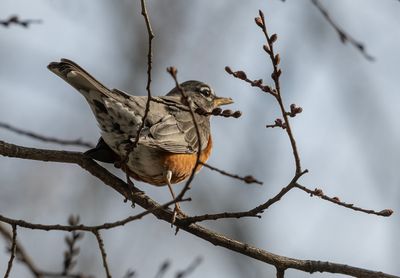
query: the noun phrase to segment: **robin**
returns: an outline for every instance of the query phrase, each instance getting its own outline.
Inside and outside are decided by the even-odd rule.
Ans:
[[[166,96],[152,98],[149,111],[142,130],[137,134],[143,118],[147,101],[147,96],[132,96],[116,89],[108,89],[77,64],[67,59],[62,58],[60,62],[53,62],[48,65],[48,69],[63,79],[81,93],[89,104],[101,130],[101,137],[96,147],[86,152],[86,154],[96,160],[109,163],[114,163],[120,161],[127,155],[127,161],[122,170],[135,179],[157,186],[167,185],[174,200],[175,195],[171,184],[179,183],[189,177],[196,164],[199,140],[190,110],[184,100],[178,87],[173,88]],[[187,81],[179,85],[190,99],[194,110],[199,107],[203,111],[210,112],[219,106],[233,103],[231,98],[217,97],[210,86],[200,81]],[[195,113],[195,119],[198,125],[201,148],[200,161],[205,163],[211,154],[212,146],[212,139],[210,129],[210,113]],[[137,147],[133,150],[127,151],[135,140],[139,136]],[[174,213],[182,213],[179,204],[175,204]],[[195,168],[197,173],[202,167],[202,163]]]

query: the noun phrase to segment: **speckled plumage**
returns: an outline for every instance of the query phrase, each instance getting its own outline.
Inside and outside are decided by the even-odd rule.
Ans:
[[[186,178],[189,174],[181,174],[190,168],[189,175],[194,166],[193,158],[198,150],[198,139],[191,115],[186,106],[182,102],[182,96],[178,89],[174,88],[165,96],[155,98],[150,103],[150,109],[143,129],[140,134],[137,148],[130,153],[126,171],[136,179],[142,180],[155,185],[166,185],[165,175],[168,170],[172,171],[172,183],[178,182]],[[75,88],[84,96],[93,112],[101,130],[101,141],[102,147],[108,147],[112,150],[114,157],[101,159],[103,154],[107,154],[107,150],[99,147],[89,152],[96,159],[107,162],[111,162],[125,156],[127,146],[136,136],[144,114],[147,100],[146,96],[131,96],[121,91],[115,89],[111,90],[104,86],[79,66],[70,60],[62,59],[61,62],[53,62],[47,67]],[[208,112],[219,105],[231,103],[230,99],[218,98],[207,84],[197,81],[188,81],[181,84],[187,94],[193,101],[194,108],[201,107]],[[195,114],[199,128],[203,162],[208,159],[211,152],[211,141],[209,116]],[[172,163],[174,154],[186,165],[181,165],[181,169],[168,169],[172,167],[178,167],[176,163]],[[218,104],[216,99],[225,100]],[[169,167],[169,163],[174,166]]]

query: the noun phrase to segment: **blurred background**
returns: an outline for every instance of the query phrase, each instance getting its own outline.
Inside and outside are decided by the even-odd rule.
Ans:
[[[400,5],[398,1],[354,0],[323,1],[331,15],[346,31],[365,44],[367,51],[377,59],[370,63],[353,46],[341,44],[336,33],[310,1],[170,0],[149,0],[148,8],[155,34],[152,93],[161,96],[174,86],[165,68],[172,65],[178,68],[180,81],[195,79],[210,83],[219,95],[232,97],[236,103],[230,108],[244,112],[240,119],[213,118],[214,150],[209,164],[240,175],[250,174],[264,182],[264,186],[248,185],[204,169],[197,176],[189,193],[194,200],[181,206],[190,215],[251,209],[276,194],[292,178],[294,163],[288,137],[281,130],[264,128],[280,115],[273,98],[224,73],[224,66],[245,70],[251,79],[261,78],[270,83],[271,64],[262,49],[264,37],[253,21],[260,8],[264,11],[269,30],[278,34],[276,49],[281,54],[282,92],[287,106],[294,102],[305,110],[291,121],[304,167],[311,171],[300,182],[310,188],[321,187],[326,194],[363,207],[378,210],[390,208],[396,211],[392,217],[386,218],[355,212],[309,196],[295,189],[263,214],[262,219],[221,220],[201,224],[234,238],[278,254],[301,259],[326,260],[400,275],[400,162],[399,93]],[[31,25],[28,30],[15,25],[0,30],[0,121],[45,135],[68,139],[82,139],[95,143],[99,136],[98,128],[86,102],[74,89],[46,69],[48,63],[64,57],[76,61],[106,85],[138,95],[145,95],[147,35],[138,0],[105,1],[3,0],[0,4],[0,20],[15,14],[22,19],[41,19],[44,23]],[[37,223],[66,224],[69,214],[80,214],[82,224],[93,225],[116,220],[142,211],[138,206],[134,210],[115,192],[75,165],[39,162],[0,157],[0,214]],[[189,277],[270,277],[276,274],[273,267],[213,245],[183,231],[175,235],[169,224],[148,216],[142,220],[103,233],[111,272],[114,277],[122,277],[130,268],[140,277],[154,277],[162,262],[169,261],[170,267],[165,277],[172,277],[200,257],[203,261]],[[61,271],[66,233],[33,231],[20,228],[17,236],[39,268],[50,271]],[[87,233],[80,243],[77,271],[103,278],[104,271],[95,238]],[[85,149],[44,143],[0,129],[0,140],[31,147],[85,151]],[[160,203],[170,199],[167,188],[157,188],[141,183],[135,184]],[[5,240],[0,240],[0,269],[5,271],[8,257]],[[29,277],[30,273],[19,263],[15,263],[11,277]],[[289,270],[286,277],[309,277],[305,273]],[[331,277],[335,275],[315,273],[312,277]],[[108,166],[111,171],[122,177],[121,172]]]

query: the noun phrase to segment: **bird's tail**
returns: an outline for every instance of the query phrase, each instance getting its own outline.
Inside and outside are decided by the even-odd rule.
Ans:
[[[51,62],[47,68],[63,79],[81,93],[85,97],[91,108],[102,132],[102,137],[110,148],[116,149],[117,139],[120,141],[126,140],[130,136],[135,136],[138,127],[141,123],[141,113],[137,111],[144,111],[144,104],[147,99],[137,99],[136,101],[128,95],[121,91],[117,90],[111,90],[103,85],[77,64],[67,59],[61,59],[61,62]],[[104,137],[104,135],[111,134],[113,138]]]
[[[72,86],[76,89],[83,95],[87,98],[91,98],[89,95],[91,91],[95,92],[108,96],[110,90],[98,81],[86,71],[78,65],[72,61],[67,59],[61,59],[61,62],[52,62],[48,65],[48,69],[63,79]]]

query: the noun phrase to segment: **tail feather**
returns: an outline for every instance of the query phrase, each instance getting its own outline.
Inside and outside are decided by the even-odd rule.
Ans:
[[[85,70],[78,65],[72,61],[67,59],[61,59],[61,62],[53,62],[48,65],[48,69],[60,77],[76,89],[87,98],[90,91],[97,91],[102,94],[106,96],[110,96],[109,94],[110,90],[98,81]]]
[[[107,144],[115,151],[117,147],[122,141],[126,140],[131,136],[136,136],[136,132],[141,123],[143,109],[141,107],[143,100],[140,99],[136,101],[128,95],[118,90],[111,90],[103,85],[77,64],[72,61],[62,58],[60,62],[53,62],[48,65],[48,69],[60,77],[76,89],[85,97],[93,112],[101,130],[103,138]],[[104,153],[97,149],[94,155],[104,160],[108,160],[108,158],[103,158]]]
[[[98,117],[103,118],[107,117],[108,111],[106,103],[112,93],[108,88],[103,85],[93,77],[86,71],[74,62],[67,59],[61,59],[61,62],[53,62],[48,65],[48,69],[60,77],[82,94],[86,99],[100,124],[103,124]]]

